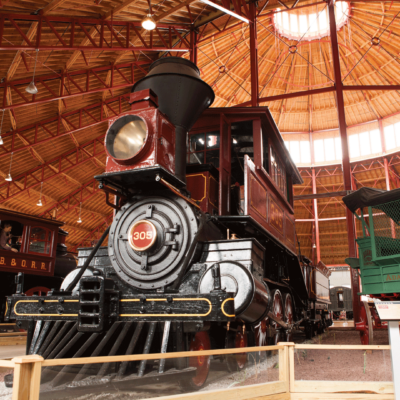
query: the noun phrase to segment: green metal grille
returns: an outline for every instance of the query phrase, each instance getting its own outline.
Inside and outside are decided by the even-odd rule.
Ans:
[[[399,224],[400,220],[400,201],[389,202],[375,207],[371,207],[369,214],[372,218],[373,222],[373,234],[375,245],[375,253],[373,256],[374,259],[393,258],[393,256],[400,255],[400,228]]]
[[[361,210],[364,217],[357,220],[364,222],[360,233],[358,225],[358,237],[357,241],[359,252],[358,264],[353,260],[349,265],[353,268],[359,268],[362,282],[362,295],[389,296],[400,293],[400,200]]]

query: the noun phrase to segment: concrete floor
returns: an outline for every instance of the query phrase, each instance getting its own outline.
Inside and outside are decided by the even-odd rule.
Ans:
[[[0,346],[0,359],[11,359],[18,356],[25,355],[26,346],[24,345],[16,345],[12,346]]]

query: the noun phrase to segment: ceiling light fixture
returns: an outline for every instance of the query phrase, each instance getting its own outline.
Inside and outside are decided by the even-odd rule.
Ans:
[[[200,0],[201,2],[215,8],[240,20],[241,20],[246,23],[249,24],[250,22],[247,18],[243,17],[238,14],[211,1],[207,0]]]
[[[152,16],[152,14],[147,14],[145,18],[142,20],[141,24],[144,29],[150,31],[156,28],[156,23]]]
[[[144,29],[150,31],[156,28],[156,23],[153,17],[153,14],[151,4],[151,0],[148,0],[149,10],[148,14],[146,16],[142,21],[141,24]]]
[[[6,176],[5,180],[10,182],[11,180],[12,182],[11,172],[12,162],[13,152],[11,153],[10,164],[9,173],[7,177]]]
[[[3,145],[4,144],[3,140],[1,136],[3,123],[5,109],[1,110],[3,111],[1,122],[0,129],[0,145]]]
[[[43,206],[42,201],[42,192],[43,182],[41,182],[40,198],[37,204],[37,206]]]
[[[80,202],[80,206],[79,217],[77,221],[78,223],[82,223],[81,214],[81,208],[82,202]]]
[[[38,90],[36,86],[34,81],[36,68],[37,60],[38,53],[39,49],[36,49],[36,55],[34,67],[33,76],[31,83],[26,87],[25,91],[31,94],[37,94],[38,92]]]

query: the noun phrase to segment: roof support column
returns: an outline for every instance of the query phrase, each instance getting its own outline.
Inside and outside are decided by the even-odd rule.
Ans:
[[[191,46],[190,55],[190,61],[197,65],[198,54],[197,45],[197,41],[198,37],[196,32],[194,28],[193,28],[190,33],[190,42]]]
[[[386,190],[391,190],[390,185],[390,177],[389,164],[388,160],[386,156],[383,157],[384,165],[385,178],[386,186]],[[379,119],[378,122],[381,140],[382,151],[384,155],[385,153],[386,155],[386,145],[384,133],[383,123],[382,119]],[[391,220],[391,236],[394,240],[396,237],[395,225],[393,220]]]
[[[383,154],[386,155],[386,145],[384,133],[383,123],[382,119],[379,119],[378,121],[382,150]],[[389,167],[389,163],[386,156],[383,157],[384,163],[385,178],[386,184],[386,190],[391,190],[390,187],[390,178]]]
[[[312,247],[312,261],[316,264],[321,260],[320,247],[319,224],[318,211],[318,207],[317,198],[314,198],[313,201],[314,223],[314,231]],[[312,192],[314,195],[317,194],[316,177],[314,163],[315,165],[315,158],[313,140],[312,132],[310,130],[309,133],[310,152],[312,168],[311,167],[312,174],[311,179],[312,177]],[[316,251],[316,261],[314,258]]]
[[[330,32],[335,81],[336,91],[336,99],[338,114],[339,129],[340,133],[342,150],[342,163],[344,190],[352,190],[351,169],[348,144],[343,91],[343,85],[341,76],[339,52],[337,33],[337,29],[335,17],[335,8],[334,1],[330,0],[328,6],[329,14]],[[357,322],[360,320],[360,299],[357,293],[360,292],[359,278],[357,271],[351,268],[351,274],[352,292],[354,321]],[[354,217],[350,211],[346,208],[346,215],[349,253],[349,257],[356,257],[355,232],[355,228]]]
[[[315,243],[316,248],[316,265],[321,259],[320,246],[319,225],[318,210],[318,206],[317,199],[313,199],[314,222],[315,230],[315,242],[313,245],[313,248]],[[313,194],[317,194],[316,179],[315,169],[313,166],[312,169],[312,190]]]
[[[250,25],[250,56],[251,78],[251,107],[257,107],[259,102],[259,91],[258,68],[258,53],[257,30],[257,25],[256,6],[254,2],[248,4],[251,18]]]

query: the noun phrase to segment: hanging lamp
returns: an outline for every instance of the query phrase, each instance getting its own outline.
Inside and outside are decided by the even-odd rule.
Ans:
[[[141,24],[144,29],[150,31],[156,28],[156,23],[153,17],[152,9],[151,4],[151,0],[148,0],[149,8],[149,12],[146,16],[142,21]]]
[[[78,223],[82,223],[81,214],[81,208],[82,202],[80,202],[80,206],[79,217],[77,221]]]
[[[4,144],[3,141],[2,137],[1,137],[3,122],[5,109],[1,110],[3,111],[1,122],[0,129],[0,145],[3,145]]]
[[[36,86],[34,81],[36,68],[37,60],[38,53],[39,49],[36,49],[36,55],[34,67],[33,76],[31,83],[26,87],[25,91],[31,94],[37,94],[38,92],[38,90]]]
[[[37,206],[43,206],[42,201],[42,192],[43,182],[41,182],[40,198],[37,204]]]
[[[10,166],[8,176],[4,179],[7,181],[12,181],[11,172],[12,163],[13,151],[11,154],[10,162]]]

